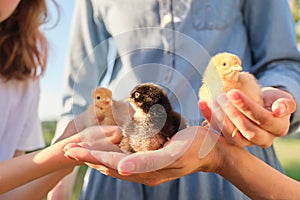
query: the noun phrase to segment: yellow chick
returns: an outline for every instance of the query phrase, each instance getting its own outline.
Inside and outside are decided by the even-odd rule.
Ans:
[[[238,89],[260,105],[264,104],[262,96],[261,88],[256,79],[253,75],[247,72],[241,72],[242,68],[241,61],[238,56],[230,53],[225,52],[217,54],[211,58],[205,71],[203,76],[202,85],[199,90],[199,98],[207,102],[208,106],[211,108],[213,107],[213,103],[216,99],[221,93],[225,92],[225,93],[232,89]],[[237,132],[237,128],[232,135],[233,137]]]
[[[112,96],[112,92],[108,89],[103,87],[97,87],[92,93],[93,102],[94,106],[94,110],[95,114],[99,120],[99,124],[102,125],[117,125],[121,126],[131,119],[131,118],[133,114],[133,110],[130,106],[128,102],[118,101],[114,100]],[[100,120],[103,119],[102,121]]]

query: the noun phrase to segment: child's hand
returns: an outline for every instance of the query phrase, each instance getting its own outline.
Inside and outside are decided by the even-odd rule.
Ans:
[[[118,145],[122,137],[121,130],[116,126],[94,126],[85,129],[77,134],[79,138],[79,142],[66,144],[64,148],[66,158],[67,157],[78,161],[96,163],[100,165],[97,154],[97,152],[104,152],[109,153],[118,152],[122,153]],[[104,160],[105,162],[105,157]]]

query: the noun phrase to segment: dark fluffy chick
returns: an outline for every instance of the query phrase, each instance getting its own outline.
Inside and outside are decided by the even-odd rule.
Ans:
[[[187,126],[181,115],[173,110],[168,98],[162,87],[153,83],[144,83],[135,87],[132,91],[128,99],[135,112],[132,118],[123,128],[123,134],[124,136],[120,144],[120,148],[125,152],[129,153],[142,151],[155,150],[163,146],[165,142],[171,138],[175,133]]]

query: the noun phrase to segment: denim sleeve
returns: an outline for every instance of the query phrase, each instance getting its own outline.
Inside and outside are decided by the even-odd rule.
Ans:
[[[251,49],[250,51],[254,61],[252,71],[258,77],[259,81],[262,86],[282,86],[293,95],[298,105],[300,105],[300,55],[297,46],[296,37],[292,15],[288,6],[287,1],[277,0],[253,0],[249,1],[245,1],[243,12],[246,26],[249,28],[249,41]],[[293,119],[291,122],[291,130],[296,129],[300,122],[300,109],[297,105],[297,110],[293,115]],[[268,15],[265,14],[267,11]]]
[[[74,18],[71,30],[71,34],[69,51],[66,62],[66,68],[65,81],[66,79],[64,94],[64,104],[74,104],[74,108],[64,105],[65,110],[65,114],[70,114],[71,111],[75,112],[74,109],[78,109],[78,114],[85,110],[86,106],[91,102],[91,92],[98,84],[102,76],[105,72],[107,64],[107,58],[108,46],[107,41],[108,35],[101,19],[94,11],[90,1],[85,1],[77,0],[75,9]]]
[[[90,1],[77,0],[75,5],[72,24],[70,34],[69,52],[67,53],[63,94],[63,109],[60,121],[69,121],[63,118],[70,119],[84,111],[91,102],[91,92],[96,87],[103,77],[106,71],[107,65],[107,60],[108,44],[107,39],[109,35],[106,30],[101,17],[94,9],[93,3]]]

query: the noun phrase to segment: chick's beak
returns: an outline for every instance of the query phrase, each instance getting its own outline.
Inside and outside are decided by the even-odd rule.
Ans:
[[[242,69],[243,68],[239,65],[234,65],[232,68],[233,71],[241,71]]]
[[[102,101],[102,103],[106,105],[110,105],[111,103],[111,99],[109,98],[104,98]]]
[[[133,99],[129,97],[125,99],[124,102],[129,102],[127,103],[133,102]]]

